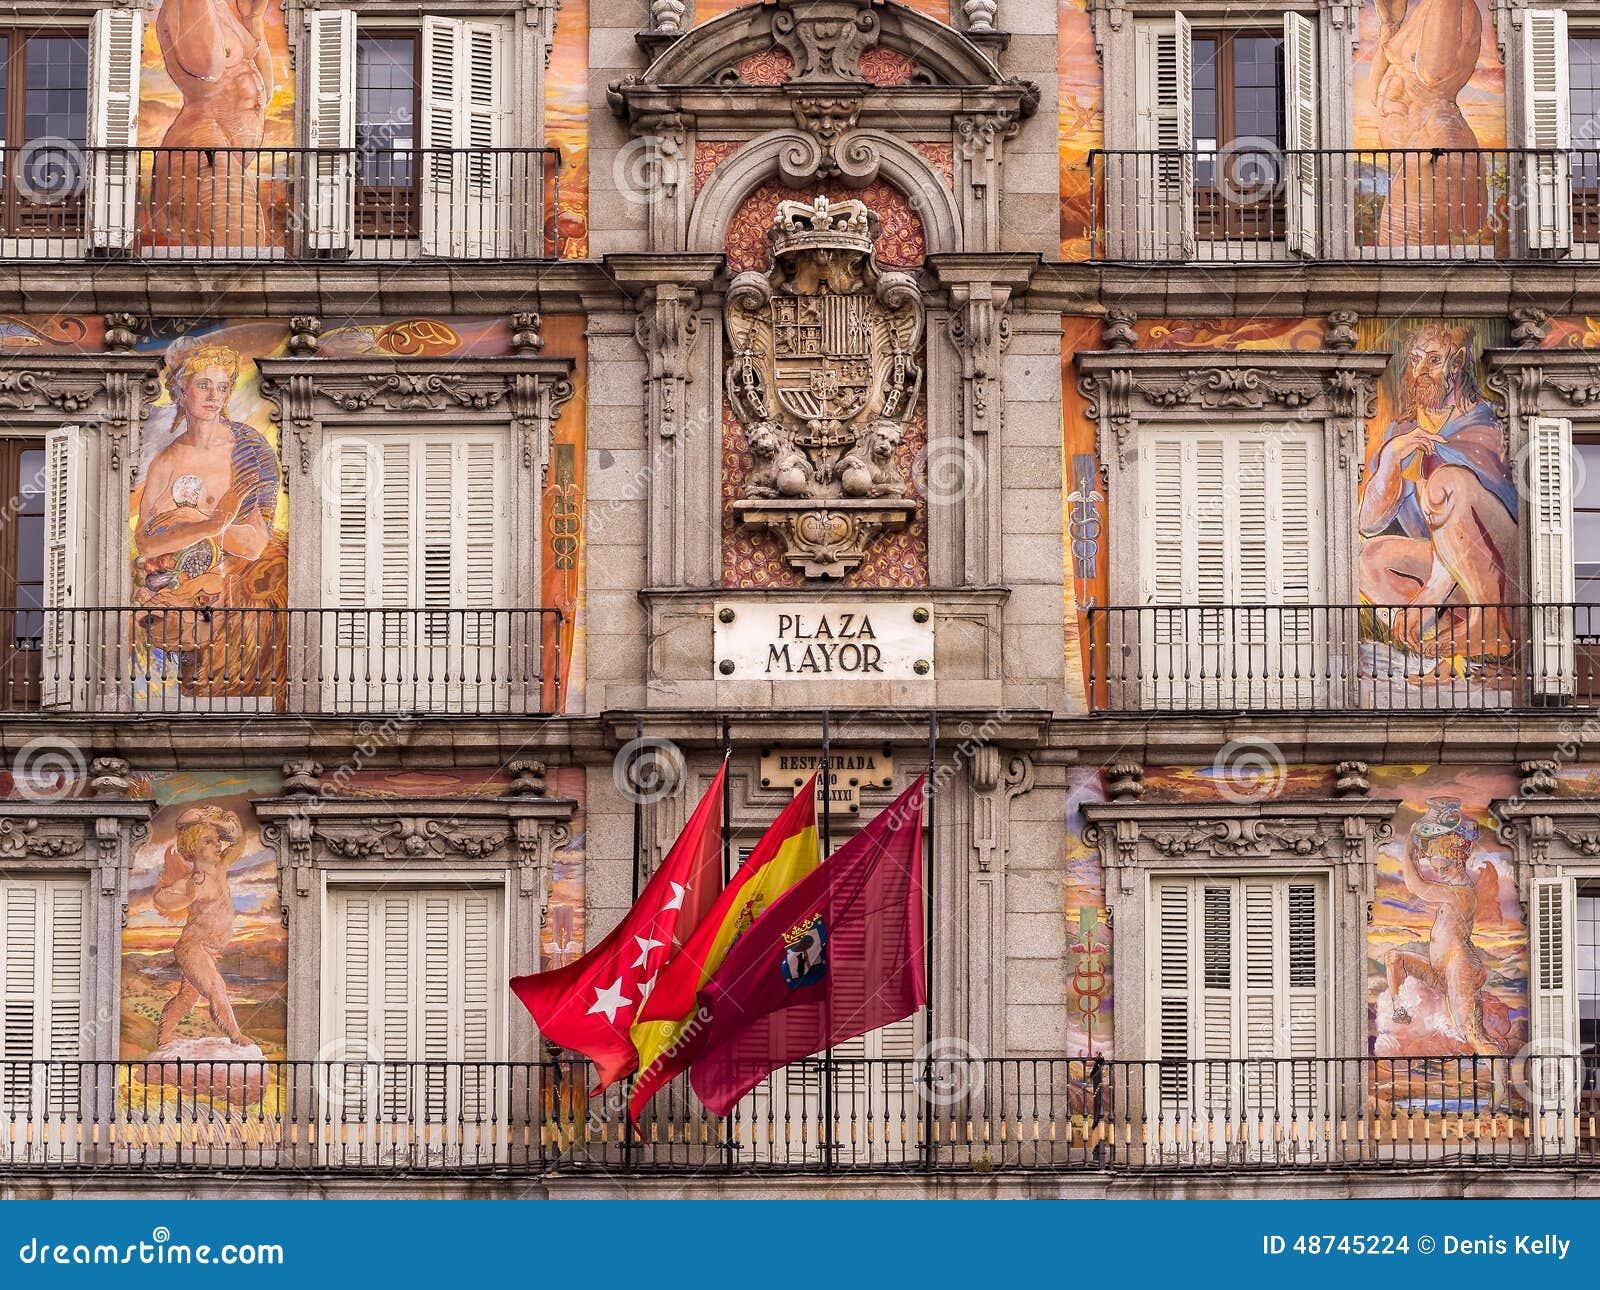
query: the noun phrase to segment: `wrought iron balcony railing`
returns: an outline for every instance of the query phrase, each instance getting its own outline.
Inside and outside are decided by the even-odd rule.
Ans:
[[[1482,606],[1193,604],[1088,609],[1087,676],[1091,708],[1106,712],[1326,711],[1451,711],[1600,703],[1600,605],[1507,603]]]
[[[0,259],[51,260],[91,257],[192,261],[409,260],[428,258],[483,260],[560,259],[559,153],[552,149],[503,148],[459,149],[395,147],[342,149],[87,148],[46,140],[0,154]]]
[[[594,1074],[584,1062],[0,1062],[0,1175],[38,1172],[267,1174],[318,1172],[711,1176],[834,1172],[935,1173],[1431,1168],[1600,1168],[1600,1098],[1590,1057],[1525,1056],[1131,1061],[1056,1058],[810,1059],[779,1071],[721,1120],[705,1116],[679,1081],[655,1100],[637,1131],[624,1123],[621,1097],[589,1099]]]
[[[1279,149],[1254,141],[1214,151],[1098,150],[1090,154],[1091,259],[1116,262],[1286,262],[1297,258],[1369,262],[1507,260],[1600,254],[1600,149]]]
[[[165,608],[147,606],[56,609],[0,608],[0,712],[208,714],[491,714],[528,715],[560,711],[562,615],[558,609],[416,608]]]

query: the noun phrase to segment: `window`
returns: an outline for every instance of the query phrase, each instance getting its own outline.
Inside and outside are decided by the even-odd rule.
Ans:
[[[356,51],[355,141],[359,159],[356,236],[415,236],[418,230],[414,154],[421,93],[421,45],[419,32],[382,31],[357,33]]]
[[[1585,1066],[1584,1088],[1589,1091],[1600,1091],[1600,884],[1586,882],[1577,888],[1575,925],[1576,981],[1578,1008],[1579,1043]]]
[[[85,33],[0,30],[0,142],[5,160],[4,197],[0,213],[5,233],[14,236],[51,232],[75,235],[81,230],[81,193],[66,191],[62,176],[79,174],[80,158],[74,153],[88,142],[89,41]]]
[[[1314,608],[1323,596],[1325,521],[1323,506],[1322,431],[1316,427],[1265,427],[1152,431],[1141,435],[1139,490],[1141,511],[1140,602],[1157,608],[1147,614],[1141,673],[1155,689],[1144,696],[1147,706],[1258,702],[1298,706],[1317,702],[1323,690],[1326,623],[1317,620]]]
[[[1582,605],[1600,605],[1600,434],[1577,435],[1572,448],[1577,462],[1577,486],[1573,498],[1573,561],[1575,600]]]
[[[1281,240],[1294,254],[1317,254],[1318,148],[1318,71],[1314,21],[1298,13],[1285,13],[1281,29],[1216,29],[1195,31],[1181,12],[1168,19],[1141,19],[1136,28],[1135,91],[1139,105],[1135,145],[1141,151],[1135,187],[1141,258],[1182,258],[1195,253],[1195,242]],[[1128,175],[1115,177],[1119,190],[1128,187]]]
[[[1303,1129],[1317,1118],[1328,1079],[1318,1059],[1327,1057],[1329,988],[1326,894],[1320,878],[1254,877],[1152,878],[1147,923],[1152,935],[1147,1004],[1151,1054],[1162,1061],[1158,1076],[1162,1143],[1189,1143],[1194,1132],[1221,1132],[1224,1122],[1242,1146],[1281,1152],[1283,1130]]]
[[[1574,239],[1583,242],[1600,239],[1600,34],[1575,34],[1568,41],[1571,144],[1574,150],[1572,165]]]
[[[1212,31],[1193,33],[1193,107],[1196,159],[1196,228],[1198,237],[1209,240],[1220,236],[1280,237],[1283,220],[1281,156],[1284,145],[1284,43],[1281,33],[1254,31]]]
[[[82,1030],[87,989],[87,888],[82,881],[67,879],[0,878],[0,995],[0,1114],[43,1128],[44,1122],[76,1119],[81,1088]]]
[[[414,889],[346,887],[330,891],[332,922],[331,1005],[327,1012],[324,1050],[350,1063],[334,1091],[339,1103],[329,1110],[337,1123],[373,1126],[374,1131],[335,1149],[388,1161],[390,1152],[465,1153],[487,1156],[496,1150],[495,1125],[505,1123],[505,1090],[498,1081],[503,1015],[501,948],[503,935],[501,891],[442,885]]]
[[[369,699],[374,683],[385,687],[385,703],[443,705],[446,710],[471,710],[490,701],[483,689],[506,687],[511,625],[493,611],[507,607],[509,516],[508,439],[504,434],[438,431],[413,435],[332,435],[333,489],[325,504],[324,603],[339,609],[326,646],[335,651],[328,711],[341,710],[353,696],[339,693],[341,683]]]
[[[0,711],[34,706],[38,704],[39,654],[42,643],[44,592],[45,484],[45,444],[38,439],[0,438],[0,493],[9,521],[0,526],[0,641],[4,650],[0,676]]]

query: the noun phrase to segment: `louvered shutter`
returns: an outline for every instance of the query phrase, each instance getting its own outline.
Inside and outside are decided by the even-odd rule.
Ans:
[[[1315,21],[1302,14],[1287,11],[1283,17],[1285,96],[1285,135],[1287,155],[1284,160],[1286,243],[1291,252],[1304,258],[1318,255],[1318,217],[1317,150],[1320,146],[1318,111],[1320,95]]]
[[[1522,41],[1523,145],[1531,151],[1526,157],[1525,203],[1528,245],[1532,250],[1565,251],[1571,244],[1571,180],[1570,161],[1571,135],[1567,19],[1564,9],[1529,9],[1523,12]]]
[[[88,617],[81,609],[86,575],[86,535],[82,529],[87,511],[87,474],[84,443],[78,426],[63,426],[46,432],[45,548],[43,601],[45,610],[41,662],[41,700],[45,707],[81,706],[89,696],[86,674]]]
[[[1577,1003],[1575,938],[1576,880],[1570,876],[1534,877],[1530,885],[1531,1042],[1528,1049],[1526,1082],[1537,1123],[1536,1139],[1544,1151],[1572,1150],[1576,1108],[1582,1073]]]
[[[315,151],[307,169],[310,181],[306,195],[307,248],[314,251],[348,250],[351,242],[354,199],[355,151],[355,61],[356,15],[353,9],[322,9],[309,14],[307,142]]]
[[[35,1121],[35,1133],[45,1124],[56,1138],[79,1116],[82,1085],[83,1028],[87,991],[87,893],[84,883],[68,879],[9,879],[0,880],[0,954],[4,976],[0,1001],[0,1113],[9,1118]]]
[[[1194,255],[1193,202],[1194,174],[1192,115],[1192,56],[1190,26],[1181,13],[1166,19],[1140,20],[1135,28],[1137,131],[1139,182],[1135,197],[1139,258],[1159,260],[1189,259]]]
[[[464,126],[462,121],[464,24],[461,20],[430,15],[423,19],[423,74],[421,147],[424,151],[422,170],[421,248],[424,254],[444,256],[462,255],[465,243],[458,206],[466,173],[456,150],[464,146]]]
[[[466,204],[462,254],[472,258],[507,255],[510,245],[511,157],[499,150],[504,146],[507,119],[509,39],[503,22],[468,20],[462,25],[466,59],[462,82],[463,100],[464,146],[472,150],[468,159],[468,200]]]
[[[1156,951],[1154,957],[1155,1006],[1152,1013],[1154,1021],[1154,1054],[1160,1063],[1159,1090],[1163,1108],[1181,1108],[1189,1103],[1189,1059],[1196,1054],[1197,1020],[1195,1016],[1191,964],[1195,938],[1192,932],[1191,883],[1173,880],[1154,883],[1154,895],[1156,914]]]
[[[1533,592],[1533,689],[1536,694],[1549,697],[1571,696],[1575,689],[1575,574],[1573,544],[1573,494],[1571,422],[1563,418],[1535,417],[1528,420],[1530,468],[1534,490],[1530,503],[1532,525],[1530,545]]]
[[[131,249],[136,227],[136,204],[140,173],[137,145],[139,90],[143,35],[143,12],[138,9],[95,9],[90,22],[89,81],[90,86],[86,137],[90,155],[88,168],[90,204],[88,223],[89,245],[98,250],[125,251]]]

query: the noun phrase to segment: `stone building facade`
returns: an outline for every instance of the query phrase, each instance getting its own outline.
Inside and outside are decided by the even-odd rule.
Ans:
[[[1563,1195],[1591,1190],[1600,894],[1595,603],[1600,307],[1586,264],[1600,244],[1600,8],[1469,1],[1171,6],[1091,0],[627,0],[209,3],[179,22],[156,4],[0,3],[7,151],[0,219],[0,630],[5,1042],[0,1187],[314,1190],[450,1186],[472,1194],[570,1194],[601,1185],[720,1194],[782,1185],[888,1194],[1393,1188],[1387,1165],[1431,1195],[1508,1185]],[[835,844],[930,766],[930,1009],[763,1090],[740,1125],[708,1127],[677,1097],[638,1133],[585,1103],[504,982],[573,959],[617,924],[730,749],[730,852],[750,846],[794,790],[775,766],[818,756],[824,727],[845,772],[829,798]]]

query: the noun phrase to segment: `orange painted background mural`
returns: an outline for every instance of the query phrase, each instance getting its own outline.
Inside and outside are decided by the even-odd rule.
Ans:
[[[1089,152],[1104,145],[1100,67],[1094,51],[1093,37],[1084,0],[1059,0],[1058,83],[1060,186],[1061,259],[1082,262],[1090,258],[1093,217],[1089,171]]]
[[[545,144],[560,150],[559,198],[552,232],[560,258],[580,259],[589,255],[588,220],[588,52],[589,32],[587,0],[563,0],[556,18],[555,35],[545,79]]]

